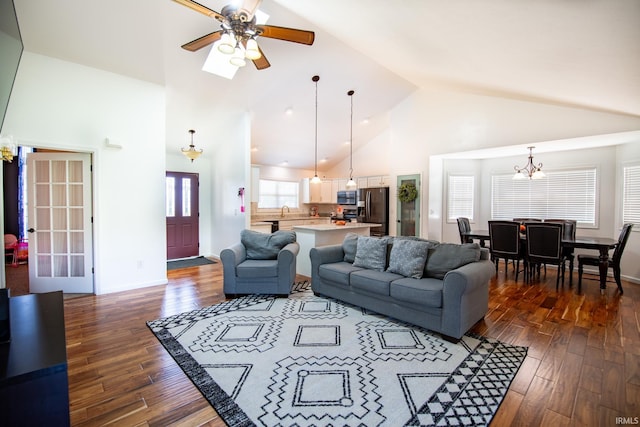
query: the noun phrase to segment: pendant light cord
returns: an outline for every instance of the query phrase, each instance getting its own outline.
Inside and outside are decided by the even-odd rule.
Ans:
[[[320,78],[318,75],[312,77],[312,79],[315,83],[315,160],[314,164],[315,166],[314,173],[314,177],[318,178],[317,171],[317,166],[318,144],[318,82]]]
[[[351,101],[350,100],[351,105],[350,118],[350,176],[350,180],[352,180],[353,170],[352,160],[353,148],[353,96],[354,92],[355,91],[351,90],[347,93],[350,97]]]

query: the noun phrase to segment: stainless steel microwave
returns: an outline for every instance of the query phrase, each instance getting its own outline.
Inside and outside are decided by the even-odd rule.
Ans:
[[[357,191],[338,191],[337,194],[337,203],[340,205],[357,205],[358,199]]]

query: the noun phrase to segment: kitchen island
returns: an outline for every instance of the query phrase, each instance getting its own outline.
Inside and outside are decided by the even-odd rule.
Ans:
[[[381,224],[371,223],[348,223],[342,226],[332,223],[328,224],[304,225],[293,226],[293,231],[296,233],[297,241],[301,247],[297,257],[296,268],[297,274],[303,275],[311,277],[311,271],[310,250],[314,247],[341,244],[348,233],[354,233],[365,236],[369,236],[371,228],[379,227]]]

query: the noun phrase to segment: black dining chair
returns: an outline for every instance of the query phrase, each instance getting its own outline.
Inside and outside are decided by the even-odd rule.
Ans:
[[[577,221],[573,220],[561,219],[545,219],[544,222],[551,223],[560,223],[564,224],[563,240],[575,240],[576,237]],[[563,247],[563,254],[565,261],[569,261],[569,270],[570,274],[569,281],[570,286],[572,286],[572,282],[574,265],[574,260],[575,256],[573,247]]]
[[[495,264],[497,274],[498,270],[498,266],[500,259],[505,259],[505,274],[507,273],[509,260],[515,261],[515,280],[517,281],[519,273],[520,260],[524,260],[524,253],[520,237],[520,223],[513,221],[502,221],[494,220],[489,222],[490,251],[491,257]]]
[[[608,267],[613,269],[614,279],[620,292],[623,293],[623,289],[621,283],[621,275],[620,264],[624,249],[629,238],[633,223],[624,224],[618,239],[618,242],[614,250],[613,255],[609,260]],[[599,266],[600,261],[599,256],[578,254],[577,259],[578,257],[578,272],[579,276],[578,289],[578,293],[581,292],[583,269],[584,265],[595,266]]]
[[[526,251],[525,257],[528,270],[527,277],[532,278],[536,271],[540,265],[552,264],[557,266],[556,290],[558,288],[561,276],[564,284],[564,269],[565,258],[563,254],[562,242],[564,233],[564,223],[534,222],[525,223]]]
[[[470,243],[470,240],[464,233],[471,231],[471,228],[469,219],[465,217],[458,217],[457,219],[457,223],[460,235],[461,244],[468,243]]]

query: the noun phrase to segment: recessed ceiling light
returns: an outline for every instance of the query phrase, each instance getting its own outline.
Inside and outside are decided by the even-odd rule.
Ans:
[[[256,146],[252,147],[251,150],[252,152],[256,152],[259,151],[259,148]]]
[[[288,107],[285,111],[285,115],[288,115],[289,116],[293,114],[293,109],[292,107]]]
[[[320,162],[323,163],[327,162],[328,160],[328,158],[324,157],[326,158],[321,159]]]
[[[363,119],[362,123],[365,124],[369,124],[370,120],[369,118],[364,118],[366,119]]]
[[[279,164],[282,166],[286,166],[288,165],[288,161],[286,160],[285,160]]]

